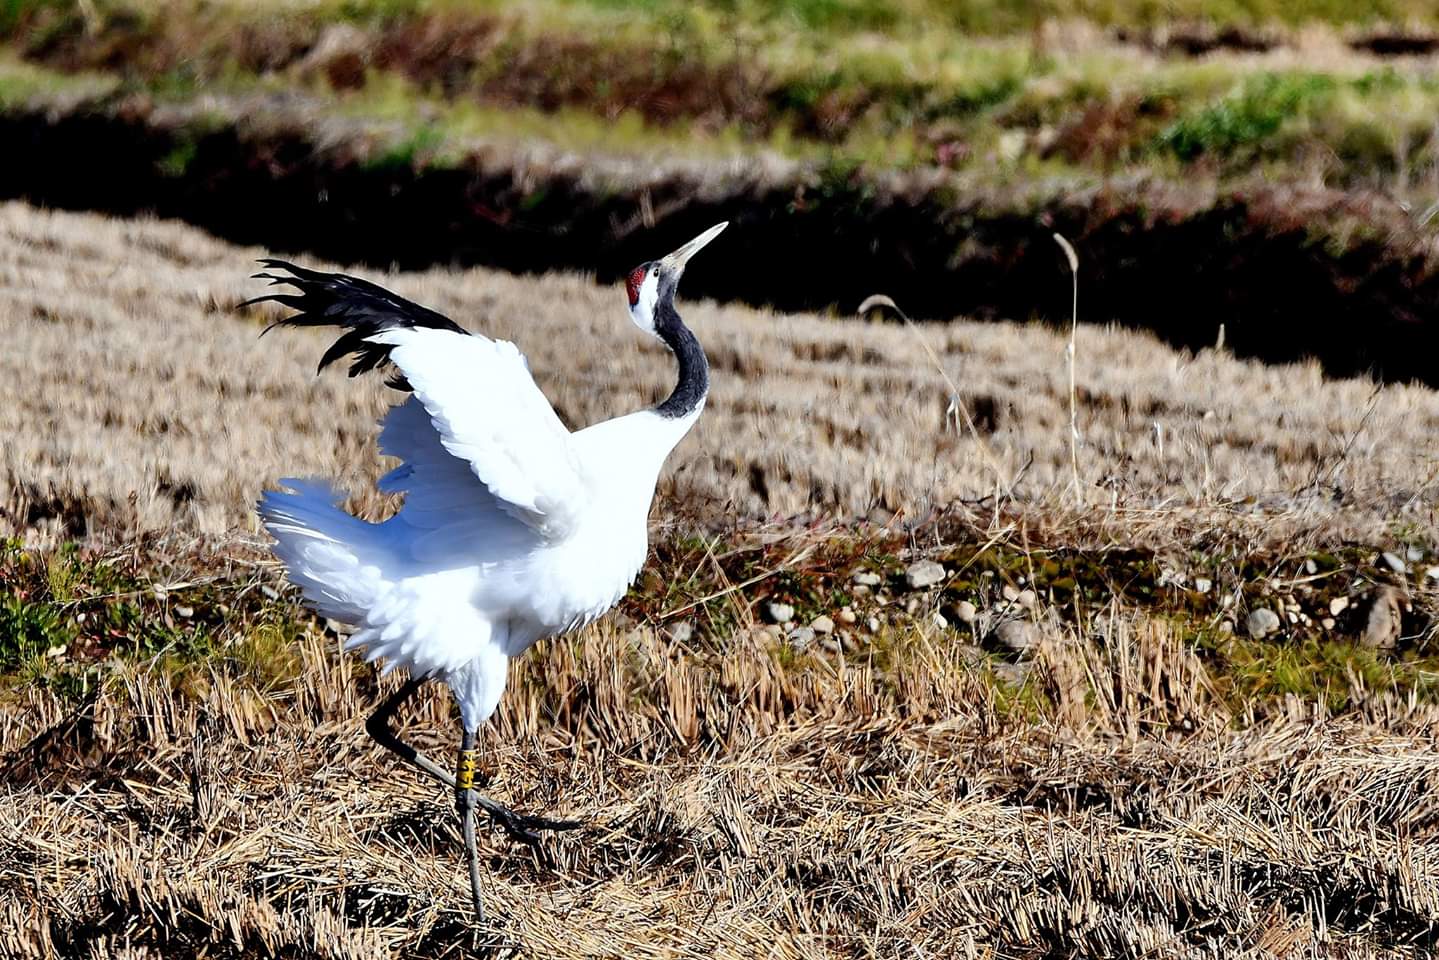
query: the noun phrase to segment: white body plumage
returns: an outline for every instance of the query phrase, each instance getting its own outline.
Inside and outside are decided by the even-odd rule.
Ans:
[[[358,628],[347,645],[364,649],[368,658],[448,682],[458,700],[465,729],[475,730],[493,713],[504,690],[508,661],[542,638],[561,634],[598,618],[620,599],[640,569],[647,553],[647,518],[662,463],[703,410],[703,398],[685,415],[670,418],[647,409],[569,433],[534,384],[522,355],[510,343],[434,329],[399,329],[369,338],[391,346],[390,358],[413,386],[414,396],[389,411],[380,436],[381,451],[404,461],[381,480],[381,489],[406,495],[399,513],[381,524],[366,523],[337,508],[342,495],[319,483],[286,480],[293,492],[267,492],[259,508],[292,580],[320,613]],[[505,410],[505,416],[475,417],[482,410]]]

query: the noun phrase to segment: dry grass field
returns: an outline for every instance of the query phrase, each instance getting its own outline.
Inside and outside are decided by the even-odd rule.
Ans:
[[[447,797],[377,755],[361,719],[379,696],[373,678],[312,637],[299,645],[300,681],[267,697],[218,675],[183,697],[142,669],[116,677],[98,698],[68,716],[44,692],[26,692],[0,727],[8,764],[0,816],[0,952],[10,957],[459,957],[490,943],[496,955],[544,957],[1419,956],[1431,942],[1439,913],[1434,794],[1439,785],[1434,709],[1384,701],[1338,721],[1303,704],[1238,730],[1206,694],[1202,667],[1159,626],[1116,625],[1103,651],[1079,639],[1058,640],[1041,657],[1046,693],[1031,716],[1002,702],[993,683],[942,636],[911,632],[891,648],[885,666],[829,660],[787,664],[741,637],[719,659],[685,656],[650,631],[624,637],[602,626],[571,642],[545,644],[517,666],[508,696],[487,734],[494,795],[520,806],[585,819],[585,829],[548,841],[538,855],[496,839],[483,844],[494,927],[471,928],[463,862]],[[448,749],[448,696],[437,691],[411,721],[421,748]]]
[[[1098,525],[1127,512],[1248,522],[1259,534],[1298,525],[1329,537],[1374,540],[1395,522],[1431,531],[1439,489],[1439,393],[1423,388],[1324,378],[1316,365],[1270,367],[1210,351],[1188,356],[1137,333],[1083,327],[1076,348],[1079,504],[1072,494],[1066,338],[1044,326],[956,323],[912,329],[897,323],[778,314],[692,302],[685,311],[712,359],[715,388],[704,417],[661,483],[665,501],[711,517],[853,517],[905,508],[915,518],[933,506],[989,497]],[[42,212],[11,203],[0,207],[0,381],[15,386],[13,401],[0,407],[0,432],[6,439],[0,485],[0,522],[16,533],[38,530],[99,537],[162,530],[217,534],[255,525],[250,507],[261,489],[283,475],[339,475],[359,494],[381,469],[372,452],[375,421],[388,401],[378,383],[312,373],[328,341],[324,333],[257,334],[278,313],[238,305],[267,288],[248,277],[263,250],[234,248],[181,225]],[[569,275],[524,279],[478,269],[375,277],[478,331],[517,342],[562,418],[576,428],[654,402],[672,383],[671,361],[626,322],[622,291]],[[904,290],[881,291],[904,303]]]
[[[386,400],[378,384],[313,374],[325,337],[285,330],[257,340],[269,311],[238,306],[261,285],[245,278],[257,255],[174,223],[114,220],[0,205],[0,522],[12,536],[0,572],[0,955],[31,957],[670,957],[1429,956],[1439,933],[1439,751],[1432,632],[1439,395],[1425,388],[1323,378],[1316,366],[1267,367],[1210,349],[1191,356],[1133,332],[1080,327],[1075,367],[1078,444],[1071,448],[1067,336],[1042,326],[958,322],[921,327],[693,304],[683,310],[711,354],[716,387],[702,422],[671,459],[654,517],[655,561],[620,615],[516,662],[502,708],[485,732],[488,791],[515,807],[585,820],[534,852],[494,836],[483,842],[492,924],[474,928],[450,802],[367,741],[361,720],[391,686],[288,603],[249,510],[257,492],[286,473],[338,475],[375,514],[373,426]],[[647,403],[665,389],[670,361],[629,327],[618,291],[575,277],[441,270],[373,278],[525,350],[541,386],[575,427]],[[760,624],[766,599],[790,600],[799,620],[856,609],[860,623],[835,641]],[[403,723],[421,748],[449,755],[451,706],[437,689]],[[906,588],[905,565],[924,556],[944,563],[943,583]],[[1390,596],[1399,628],[1374,645],[1369,610]],[[1279,610],[1276,636],[1244,638],[1246,612]],[[1002,641],[1020,606],[1025,643]]]

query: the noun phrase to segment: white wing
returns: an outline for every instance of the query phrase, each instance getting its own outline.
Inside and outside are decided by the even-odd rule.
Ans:
[[[366,338],[371,341],[390,345],[389,360],[402,371],[448,454],[464,462],[494,498],[497,506],[550,542],[566,539],[575,529],[589,499],[589,491],[568,432],[532,379],[525,358],[512,343],[429,328],[389,329]],[[427,496],[425,510],[443,509],[441,499]]]

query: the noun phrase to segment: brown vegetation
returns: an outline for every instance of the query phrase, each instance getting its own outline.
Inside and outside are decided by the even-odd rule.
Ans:
[[[9,796],[0,811],[0,950],[11,956],[457,956],[486,943],[498,954],[556,957],[819,956],[1208,956],[1256,949],[1277,956],[1399,957],[1432,940],[1439,918],[1432,795],[1439,785],[1435,710],[1377,697],[1341,721],[1296,700],[1274,717],[1237,730],[1209,693],[1204,668],[1161,624],[1118,617],[1096,636],[1048,635],[1024,701],[963,647],[925,630],[896,634],[866,658],[791,658],[739,636],[714,655],[682,648],[652,633],[590,629],[574,640],[547,643],[515,665],[509,693],[487,731],[489,792],[507,803],[584,819],[584,830],[548,839],[537,855],[492,838],[484,856],[493,927],[471,928],[463,866],[447,797],[385,759],[363,734],[362,717],[388,688],[314,632],[300,641],[295,682],[265,695],[216,671],[193,678],[179,697],[161,672],[138,668],[71,710],[37,687],[22,694],[19,713],[0,714],[0,749]],[[448,697],[435,688],[405,724],[421,749],[448,753]]]
[[[80,536],[110,547],[114,571],[100,581],[44,552],[0,562],[0,613],[50,639],[0,691],[0,954],[25,957],[456,956],[469,952],[557,957],[1215,955],[1401,957],[1422,949],[1439,930],[1432,794],[1439,786],[1432,652],[1433,587],[1420,562],[1402,577],[1347,541],[1411,544],[1432,563],[1437,397],[1428,389],[1325,379],[1316,364],[1268,367],[1211,349],[1186,354],[1127,330],[1081,328],[1077,338],[1078,494],[1071,473],[1066,339],[1039,325],[957,323],[921,328],[690,303],[683,309],[715,363],[713,398],[661,481],[654,561],[620,616],[522,657],[486,741],[488,789],[504,803],[587,822],[532,852],[494,836],[484,846],[493,927],[474,929],[450,801],[367,741],[361,719],[391,687],[285,604],[250,517],[254,495],[283,473],[335,475],[375,514],[373,424],[389,398],[376,380],[313,375],[326,336],[288,329],[257,339],[270,311],[238,305],[262,288],[245,277],[260,248],[237,248],[173,222],[112,220],[0,205],[0,381],[12,385],[0,415],[0,523],[40,544]],[[526,350],[540,385],[576,427],[653,401],[672,375],[667,358],[625,321],[620,291],[574,276],[439,270],[370,277]],[[754,619],[768,597],[813,615],[850,602],[878,625],[804,647]],[[1356,605],[1327,635],[1298,624],[1265,643],[1222,634],[1219,620],[1262,605],[1317,618],[1340,596]],[[408,736],[438,758],[453,750],[451,706],[437,687],[403,723]],[[996,640],[1016,585],[1032,588],[1021,655]],[[903,593],[903,557],[939,557],[950,573],[929,591]],[[1391,597],[1393,651],[1355,644],[1378,596]],[[963,600],[978,607],[975,624],[955,630],[932,616]],[[794,523],[826,514],[879,521],[849,529]],[[872,593],[850,582],[855,568],[880,571]]]

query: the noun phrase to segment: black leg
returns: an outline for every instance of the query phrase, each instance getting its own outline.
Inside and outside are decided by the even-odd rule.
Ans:
[[[568,830],[578,828],[582,823],[518,814],[473,790],[476,753],[474,731],[464,731],[462,738],[458,777],[444,769],[413,747],[399,739],[389,722],[392,716],[420,687],[425,678],[411,678],[367,718],[366,730],[374,740],[434,779],[455,791],[457,808],[463,822],[473,898],[477,920],[483,920],[483,913],[475,838],[475,808],[481,809],[514,840],[533,846],[540,844],[536,830]]]
[[[400,740],[389,724],[390,719],[400,706],[410,699],[424,682],[424,678],[411,678],[366,719],[366,730],[373,739],[433,778],[450,787],[454,788],[454,776],[414,748]]]

